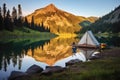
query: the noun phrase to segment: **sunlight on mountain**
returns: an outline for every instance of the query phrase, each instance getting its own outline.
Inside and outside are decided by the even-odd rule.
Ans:
[[[56,34],[57,33],[73,33],[77,32],[81,29],[81,25],[80,27],[79,23],[88,20],[86,21],[94,22],[98,19],[94,17],[91,17],[87,18],[80,16],[76,16],[72,14],[65,11],[61,10],[57,8],[56,7],[54,4],[51,4],[47,6],[46,7],[35,10],[32,14],[30,14],[27,16],[26,16],[29,23],[31,22],[33,16],[34,18],[34,23],[38,25],[41,25],[42,21],[45,28],[49,28],[51,30],[49,31]]]

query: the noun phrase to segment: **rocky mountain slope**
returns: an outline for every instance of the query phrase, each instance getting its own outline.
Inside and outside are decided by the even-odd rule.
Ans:
[[[85,27],[81,30],[83,31],[84,30],[85,31],[89,29],[93,31],[95,33],[102,32],[106,32],[119,33],[120,31],[120,6],[118,6],[118,7],[114,9],[114,10],[107,14],[95,21],[95,23],[94,23],[89,26],[83,26]]]
[[[105,18],[104,22],[107,23],[114,23],[120,21],[120,6],[118,7],[113,11],[107,15],[106,15],[102,18],[106,17]]]
[[[80,16],[76,16],[72,14],[65,11],[59,9],[54,6],[56,5],[50,4],[49,5],[43,8],[38,9],[36,10],[31,14],[27,16],[26,16],[29,22],[31,22],[33,16],[34,18],[34,23],[38,25],[41,25],[43,21],[43,25],[47,28],[50,28],[50,32],[58,34],[61,33],[73,33],[79,31],[81,29],[81,25],[80,27],[79,23],[85,20],[90,20],[88,21],[93,22],[97,19],[93,17],[87,18]]]

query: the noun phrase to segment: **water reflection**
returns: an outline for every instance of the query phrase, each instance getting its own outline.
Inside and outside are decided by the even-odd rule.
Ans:
[[[22,58],[26,55],[27,55],[28,51],[31,50],[32,52],[32,56],[33,54],[33,50],[38,47],[44,47],[42,46],[50,41],[48,40],[41,41],[30,43],[30,41],[28,40],[23,41],[25,40],[18,42],[16,42],[12,41],[8,43],[0,43],[0,55],[1,53],[0,60],[0,69],[4,67],[4,71],[8,70],[7,69],[7,65],[10,65],[10,61],[11,59],[14,67],[18,64],[19,64],[18,69],[21,69]]]
[[[6,80],[9,75],[10,75],[11,71],[15,70],[19,71],[17,70],[25,72],[27,68],[34,64],[36,64],[44,68],[45,68],[45,66],[49,65],[51,66],[55,64],[56,62],[69,56],[72,55],[71,45],[73,41],[75,42],[79,40],[74,38],[70,38],[64,39],[66,38],[60,38],[59,37],[49,40],[42,40],[38,41],[30,40],[21,40],[19,41],[15,40],[3,43],[2,41],[0,44],[0,55],[1,53],[0,60],[0,75],[3,75],[1,76],[0,76],[0,80]]]
[[[75,38],[64,38],[56,37],[56,38],[49,40],[29,40],[31,39],[23,40],[19,40],[21,41],[15,40],[4,43],[0,43],[0,75],[0,80],[4,80],[10,75],[11,71],[16,70],[22,71],[25,72],[27,68],[29,68],[31,65],[36,64],[42,67],[43,68],[45,68],[45,66],[52,66],[56,65],[65,67],[65,62],[66,62],[72,59],[79,59],[83,61],[88,61],[90,56],[97,50],[81,49],[77,49],[75,54],[72,53],[72,47],[71,45],[73,42],[78,43],[79,39]]]
[[[33,63],[32,64],[28,64],[28,62],[27,62],[24,64],[25,61],[27,61],[27,59],[32,60],[31,58],[25,57],[27,56],[27,52],[28,52],[30,48],[32,52],[35,48],[39,47],[43,47],[43,45],[51,41],[49,40],[34,41],[30,40],[23,40],[19,41],[13,40],[13,41],[2,43],[4,42],[0,42],[0,73],[1,77],[0,75],[0,80],[7,80],[7,78],[11,72],[11,71],[16,70],[20,70],[25,71],[28,67],[32,65]],[[35,64],[35,61],[34,62]],[[27,64],[29,65],[26,65]]]
[[[71,45],[69,44],[72,44],[73,41],[77,41],[77,39],[73,38],[67,38],[67,39],[56,37],[58,38],[51,39],[50,42],[44,45],[43,48],[39,47],[35,48],[33,51],[34,56],[33,54],[34,59],[38,60],[36,61],[44,62],[48,64],[50,66],[54,65],[55,62],[62,59],[67,57],[71,55],[72,55]],[[27,54],[30,56],[32,56],[32,52],[30,49]]]
[[[79,48],[80,52],[79,50],[78,54],[82,54],[83,55],[81,59],[83,60],[84,61],[89,61],[90,57],[92,57],[93,54],[99,50],[97,49],[93,49],[83,48]],[[82,59],[82,58],[83,58],[84,59]]]
[[[95,54],[97,54],[95,53],[99,50],[95,49],[89,49],[81,48],[77,48],[77,52],[76,53],[72,53],[72,55],[70,55],[70,56],[60,60],[55,63],[54,65],[59,65],[63,67],[65,67],[65,63],[73,59],[78,59],[84,62],[87,61],[89,61],[89,58]],[[71,47],[71,49],[72,49],[72,48]]]

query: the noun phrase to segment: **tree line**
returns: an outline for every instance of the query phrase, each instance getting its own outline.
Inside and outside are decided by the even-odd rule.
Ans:
[[[14,31],[15,28],[20,28],[25,27],[35,30],[43,32],[50,32],[50,29],[44,27],[43,23],[42,21],[41,25],[36,25],[34,22],[34,16],[32,16],[32,19],[30,24],[27,19],[27,18],[22,16],[22,8],[20,4],[18,4],[18,8],[17,10],[14,6],[12,9],[12,11],[10,15],[10,10],[8,9],[7,8],[5,3],[4,3],[2,8],[0,5],[0,31],[4,30],[13,31]]]

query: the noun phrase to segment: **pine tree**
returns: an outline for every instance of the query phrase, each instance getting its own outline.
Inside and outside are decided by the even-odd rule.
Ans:
[[[44,32],[45,31],[43,22],[42,20],[41,27],[41,32]]]
[[[34,16],[32,16],[31,24],[31,28],[34,29],[35,24],[34,23]]]
[[[23,25],[22,21],[23,23],[22,18],[22,11],[20,3],[18,6],[18,17],[16,25],[18,27],[22,27]]]
[[[3,30],[4,29],[4,25],[3,20],[1,7],[0,8],[0,30]]]
[[[17,11],[15,7],[13,7],[12,15],[13,23],[16,18],[17,20]]]
[[[4,21],[5,29],[11,31],[13,31],[13,26],[10,14],[10,11],[8,9],[7,14]]]
[[[2,17],[2,11],[0,6],[0,14]]]
[[[6,16],[6,4],[4,2],[3,7],[3,18],[7,17]]]
[[[16,25],[17,27],[17,11],[15,7],[13,7],[12,16],[12,21],[15,27]]]
[[[26,27],[30,27],[28,21],[26,17],[25,16],[24,25]]]
[[[18,18],[22,18],[22,9],[20,3],[18,6]]]

